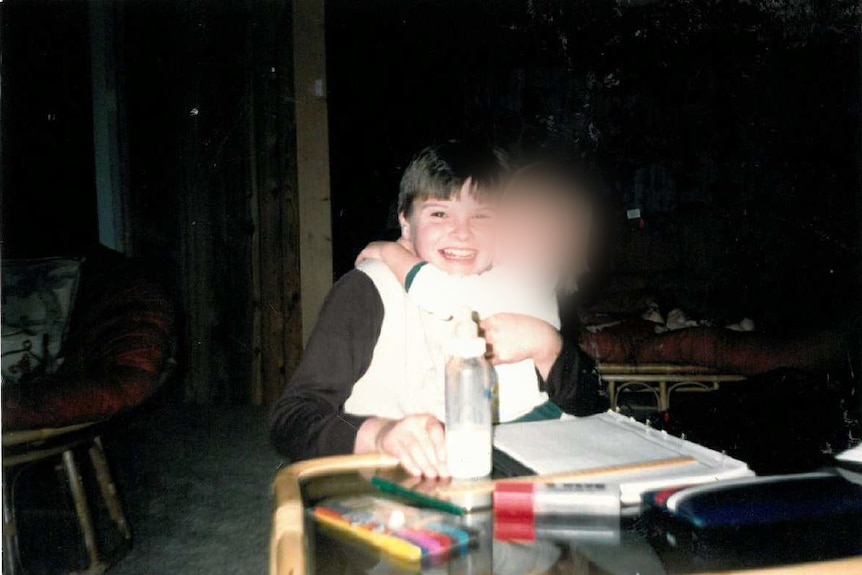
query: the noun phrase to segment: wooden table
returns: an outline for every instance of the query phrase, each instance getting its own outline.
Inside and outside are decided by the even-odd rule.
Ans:
[[[275,508],[270,546],[270,575],[302,575],[307,572],[310,556],[316,552],[314,548],[309,549],[309,539],[306,528],[304,493],[312,489],[319,497],[326,481],[334,481],[334,492],[345,495],[344,486],[355,485],[359,492],[361,483],[366,483],[364,490],[368,490],[367,483],[359,473],[379,469],[392,469],[398,465],[395,459],[381,455],[354,456],[350,455],[310,460],[289,466],[279,471],[274,484]],[[680,569],[668,566],[666,572],[675,574],[690,573],[710,574],[809,575],[842,575],[862,572],[862,556],[833,558],[827,561],[809,562],[792,565],[778,565],[752,570],[713,570],[706,564]],[[609,572],[591,563],[590,558],[578,557],[567,551],[564,560],[560,560],[550,570],[554,573],[600,573],[604,575]],[[483,573],[489,571],[492,560],[491,550],[485,551],[487,559],[483,562],[472,556],[482,552],[481,547],[450,568],[443,566],[443,572]],[[493,557],[494,571],[499,573],[501,568],[497,563],[496,548]],[[622,557],[630,551],[623,545],[616,553]],[[641,544],[637,548],[649,550],[649,546]],[[490,513],[485,512],[485,519],[490,519]],[[504,565],[501,572],[507,572]],[[493,546],[501,546],[498,541]],[[355,572],[365,572],[361,568]]]

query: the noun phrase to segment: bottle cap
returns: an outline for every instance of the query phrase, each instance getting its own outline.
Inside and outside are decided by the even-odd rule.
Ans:
[[[454,330],[454,337],[449,343],[448,350],[450,355],[465,358],[470,358],[484,356],[487,348],[485,340],[478,336],[478,327],[476,323],[472,318],[472,311],[468,308],[463,308],[456,317],[456,322]]]
[[[485,340],[478,337],[468,339],[456,339],[451,341],[449,345],[449,355],[464,358],[472,358],[484,356],[487,350],[487,346]]]

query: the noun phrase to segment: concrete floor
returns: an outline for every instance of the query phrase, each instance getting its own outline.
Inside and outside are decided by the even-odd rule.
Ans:
[[[280,461],[268,441],[265,409],[254,407],[213,407],[161,405],[156,401],[114,422],[103,434],[106,452],[133,531],[133,546],[108,572],[115,575],[188,574],[266,574],[272,503],[271,486]],[[55,460],[30,466],[14,475],[16,508],[23,572],[29,575],[51,575],[85,568],[87,563],[80,532],[65,478]],[[77,456],[102,552],[122,548],[121,540],[103,505],[85,451],[79,451]]]
[[[164,407],[137,418],[111,442],[115,462],[117,481],[124,496],[134,535],[134,547],[110,572],[116,575],[139,575],[156,573],[189,574],[209,573],[232,574],[266,573],[272,503],[271,484],[280,461],[268,442],[265,409],[252,407]]]

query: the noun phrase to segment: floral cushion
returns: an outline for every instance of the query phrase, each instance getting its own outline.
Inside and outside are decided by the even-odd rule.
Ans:
[[[59,355],[67,331],[79,281],[81,260],[68,258],[48,258],[32,260],[11,260],[2,262],[2,383],[23,383],[42,375],[54,373],[61,362]]]

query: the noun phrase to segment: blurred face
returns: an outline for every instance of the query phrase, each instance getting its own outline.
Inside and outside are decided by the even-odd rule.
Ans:
[[[590,222],[589,211],[583,206],[539,193],[535,195],[526,191],[509,195],[504,199],[500,213],[494,259],[494,264],[512,266],[546,275],[556,275],[584,267]]]
[[[415,200],[410,215],[400,217],[403,238],[409,241],[420,258],[448,273],[461,276],[481,273],[490,267],[494,240],[496,209],[491,203],[479,201],[469,194],[470,184],[469,180],[452,200]]]
[[[498,265],[515,265],[519,267],[548,267],[554,259],[554,252],[560,247],[560,228],[558,215],[546,203],[533,201],[522,196],[506,197],[503,203],[499,219],[500,230],[495,247],[494,263]]]

